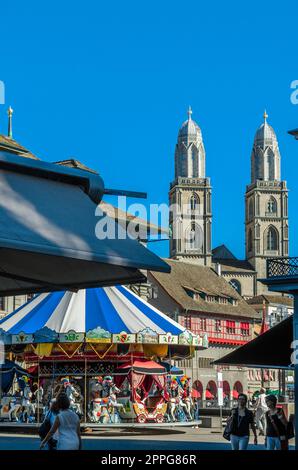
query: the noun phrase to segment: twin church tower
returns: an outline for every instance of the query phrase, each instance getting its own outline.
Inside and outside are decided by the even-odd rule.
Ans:
[[[211,239],[212,211],[210,178],[206,177],[205,170],[205,162],[206,158],[201,129],[192,118],[192,111],[189,107],[188,118],[182,125],[179,131],[175,152],[175,180],[170,184],[169,200],[171,208],[170,213],[170,227],[171,231],[170,250],[170,257],[176,259],[212,267],[213,257]],[[289,246],[288,215],[288,193],[286,182],[281,180],[280,161],[280,154],[276,134],[267,121],[268,115],[264,112],[264,121],[258,129],[255,135],[251,156],[251,183],[247,186],[245,196],[245,224],[246,258],[255,272],[257,278],[266,278],[266,260],[270,257],[279,257],[288,256]],[[262,292],[261,283],[256,284],[255,295]]]

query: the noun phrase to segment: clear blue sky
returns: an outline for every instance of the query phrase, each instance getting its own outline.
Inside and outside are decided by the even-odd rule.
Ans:
[[[287,180],[290,191],[290,254],[297,254],[298,144],[287,134],[287,130],[298,126],[298,107],[290,102],[290,83],[298,77],[297,14],[293,3],[270,1],[231,2],[213,1],[112,1],[26,1],[2,2],[0,35],[1,53],[0,79],[6,84],[6,100],[14,109],[14,138],[45,160],[54,161],[73,156],[99,171],[108,186],[145,191],[149,194],[148,202],[167,202],[169,183],[174,173],[174,150],[178,129],[185,118],[188,105],[193,107],[193,117],[202,129],[207,158],[207,175],[211,177],[213,189],[213,247],[224,242],[239,257],[244,256],[244,191],[250,180],[250,154],[255,130],[261,124],[264,107],[268,110],[269,120],[278,136],[282,158],[282,177]],[[168,255],[167,242],[151,244],[160,255]],[[5,106],[0,106],[0,133],[6,132]]]

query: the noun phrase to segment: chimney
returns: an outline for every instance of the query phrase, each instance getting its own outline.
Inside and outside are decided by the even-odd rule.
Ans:
[[[220,275],[221,277],[221,264],[218,262],[216,262],[215,266],[215,270],[219,277]]]

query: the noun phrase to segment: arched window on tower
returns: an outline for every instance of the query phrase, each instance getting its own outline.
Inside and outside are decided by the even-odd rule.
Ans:
[[[203,242],[202,230],[200,226],[194,222],[191,222],[191,224],[188,228],[185,233],[185,240],[186,250],[189,251],[201,251]]]
[[[254,211],[253,199],[251,198],[249,202],[249,220],[252,220]]]
[[[241,286],[240,282],[236,279],[231,279],[229,283],[230,283],[230,284],[239,294],[240,296],[241,294]]]
[[[248,231],[248,236],[247,240],[248,252],[251,252],[252,250],[252,232],[251,227]]]
[[[274,154],[272,150],[269,148],[265,156],[264,163],[264,179],[269,180],[274,180],[275,178],[274,158]]]
[[[268,201],[267,206],[267,214],[265,215],[276,215],[277,213],[277,203],[276,199],[272,196],[271,196]]]
[[[198,195],[195,193],[193,193],[190,198],[189,203],[190,208],[191,212],[198,212],[199,210],[199,205],[200,201]]]
[[[198,177],[199,169],[199,156],[198,151],[193,145],[192,152],[192,174],[188,175],[194,177]]]
[[[267,250],[270,251],[277,251],[278,249],[278,233],[276,228],[272,226],[270,226],[265,233],[265,245]]]

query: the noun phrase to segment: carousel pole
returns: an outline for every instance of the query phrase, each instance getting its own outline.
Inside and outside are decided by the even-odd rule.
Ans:
[[[87,359],[85,356],[85,370],[84,387],[84,421],[86,424],[87,420]]]
[[[37,388],[37,423],[39,424],[40,415],[39,402],[39,398],[40,392],[39,394],[40,380],[40,365],[39,356],[38,359],[38,371]]]

